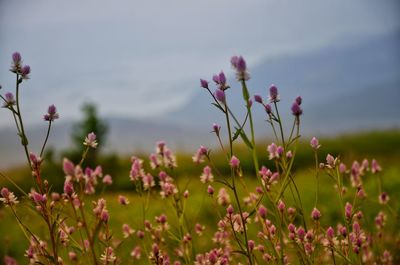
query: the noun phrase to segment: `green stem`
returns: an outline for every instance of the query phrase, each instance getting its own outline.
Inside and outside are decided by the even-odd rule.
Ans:
[[[278,109],[276,102],[274,102],[274,106],[277,114],[278,124],[279,124],[281,137],[283,147],[285,148],[286,146],[284,137],[283,128],[281,120]]]
[[[28,141],[25,132],[23,124],[22,115],[20,110],[19,97],[19,74],[17,74],[16,77],[16,102],[17,110],[18,114],[17,115],[19,122],[20,128],[20,132],[21,142],[24,148],[25,154],[30,168],[32,169],[31,160],[30,162],[28,147]]]
[[[44,150],[48,140],[51,128],[52,121],[50,120],[49,122],[47,131],[45,140],[41,149],[40,156],[41,157],[42,157]]]

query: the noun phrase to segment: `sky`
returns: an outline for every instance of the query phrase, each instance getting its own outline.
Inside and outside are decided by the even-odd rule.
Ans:
[[[31,79],[22,85],[22,108],[28,125],[39,123],[49,104],[56,104],[62,119],[77,119],[80,115],[79,108],[83,102],[96,102],[101,115],[149,119],[157,119],[179,109],[195,95],[199,79],[224,69],[230,69],[229,58],[233,55],[243,55],[250,64],[292,53],[303,53],[337,43],[345,43],[354,38],[374,36],[400,28],[400,5],[398,1],[344,0],[279,1],[275,0],[253,1],[225,0],[183,1],[174,0],[164,1],[101,1],[97,0],[77,1],[31,1],[27,0],[15,1],[0,0],[0,82],[3,94],[14,89],[14,77],[9,71],[12,53],[17,50],[22,54],[24,62],[32,67]],[[11,114],[0,108],[0,128],[12,126]]]

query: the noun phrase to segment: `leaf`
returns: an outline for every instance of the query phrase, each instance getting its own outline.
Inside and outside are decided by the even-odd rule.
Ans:
[[[225,113],[225,111],[219,104],[215,103],[210,103],[219,109],[223,112]]]
[[[247,136],[243,131],[244,130],[240,130],[239,133],[242,139],[247,146],[251,149],[253,149],[253,146]]]

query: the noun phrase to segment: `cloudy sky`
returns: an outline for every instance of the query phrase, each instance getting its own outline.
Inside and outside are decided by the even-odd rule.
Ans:
[[[30,123],[38,122],[49,104],[56,103],[62,118],[73,119],[79,116],[79,106],[86,101],[99,103],[101,114],[138,118],[155,118],[178,109],[194,95],[200,77],[205,77],[222,69],[229,69],[229,58],[236,53],[245,56],[250,64],[291,53],[301,53],[338,43],[345,43],[354,38],[374,36],[400,28],[400,6],[397,1],[341,0],[319,1],[279,1],[275,0],[253,1],[225,0],[183,1],[134,1],[130,0],[110,1],[89,0],[85,1],[0,1],[0,84],[4,87],[0,93],[12,91],[14,78],[9,71],[12,51],[20,51],[26,64],[32,67],[31,79],[22,86],[23,109]],[[8,113],[0,109],[0,128],[12,124]]]

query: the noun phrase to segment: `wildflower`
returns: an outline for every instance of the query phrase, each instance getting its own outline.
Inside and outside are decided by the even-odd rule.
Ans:
[[[104,264],[108,264],[108,262],[112,262],[116,261],[116,256],[114,255],[114,251],[112,247],[106,247],[102,255],[101,254],[100,260],[104,262]]]
[[[316,220],[316,221],[320,219],[321,215],[320,211],[316,208],[314,208],[311,214],[312,219]]]
[[[230,166],[233,168],[238,168],[240,163],[240,161],[236,156],[232,156],[230,162]]]
[[[71,182],[70,178],[67,178],[64,183],[64,193],[69,197],[71,197],[73,195],[74,191],[74,187],[72,181]]]
[[[211,168],[208,166],[207,166],[203,168],[203,173],[200,177],[200,181],[203,183],[206,183],[213,182],[214,177],[213,176],[211,172]]]
[[[302,98],[303,97],[299,96],[297,98],[296,96],[295,102],[300,106],[302,103]]]
[[[259,95],[254,95],[254,100],[258,103],[263,104],[263,101],[261,96]]]
[[[200,83],[201,87],[205,88],[206,89],[210,88],[208,86],[209,82],[203,79],[200,79]]]
[[[187,190],[185,190],[183,194],[183,196],[186,200],[189,196],[189,191]]]
[[[383,205],[387,204],[389,200],[390,199],[388,194],[386,192],[382,192],[379,196],[379,203]]]
[[[327,167],[332,169],[333,168],[334,168],[336,164],[336,160],[332,155],[328,154],[326,158],[327,166]]]
[[[89,133],[85,139],[85,140],[83,144],[87,146],[95,149],[96,148],[98,144],[96,140],[96,134],[94,132],[90,132],[92,133]]]
[[[14,98],[14,95],[10,92],[9,92],[4,95],[5,101],[2,107],[7,108],[8,108],[16,104],[16,102]]]
[[[261,205],[258,210],[258,212],[261,218],[265,219],[267,214],[267,208],[266,208],[262,205]]]
[[[341,174],[346,173],[347,169],[345,164],[344,163],[340,163],[339,166],[339,171]]]
[[[376,160],[374,159],[372,159],[371,164],[371,172],[374,174],[378,172],[382,171],[382,170],[380,166]]]
[[[18,265],[17,261],[13,258],[9,256],[5,256],[4,259],[4,264],[7,265]]]
[[[41,157],[38,156],[31,152],[29,155],[29,156],[31,163],[31,164],[34,169],[38,169],[39,168],[42,161]]]
[[[272,113],[272,109],[270,104],[267,104],[264,106],[266,113],[270,115]]]
[[[141,250],[140,246],[136,246],[131,252],[130,254],[131,256],[132,257],[138,260],[141,258]]]
[[[280,152],[284,151],[283,150],[282,146],[281,148],[274,143],[270,143],[272,144],[268,145],[267,150],[269,153],[269,160],[270,160],[277,158],[277,160],[280,156]]]
[[[270,95],[269,93],[269,98],[270,102],[275,103],[280,101],[280,100],[277,87],[276,87],[273,83],[269,89]]]
[[[29,197],[37,204],[45,203],[47,201],[46,194],[43,194],[43,195],[35,191],[31,191],[33,192],[29,193]]]
[[[203,234],[201,233],[205,230],[205,226],[202,225],[198,223],[196,223],[195,227],[195,231],[199,236]]]
[[[214,189],[210,184],[207,188],[207,192],[209,195],[213,195],[214,191]]]
[[[215,132],[217,136],[219,136],[220,130],[221,128],[222,127],[217,124],[215,122],[213,125],[213,132]]]
[[[282,212],[283,212],[286,206],[284,202],[281,200],[280,201],[279,199],[278,204],[277,206],[279,211]]]
[[[292,104],[291,111],[292,109],[292,114],[297,117],[300,117],[298,116],[302,115],[303,111],[300,106],[297,102],[295,102]]]
[[[138,230],[136,234],[138,238],[143,239],[145,235],[145,233],[143,231],[139,230]]]
[[[124,224],[122,225],[123,237],[126,238],[127,238],[135,232],[128,224]]]
[[[10,192],[7,188],[3,187],[0,192],[2,198],[0,198],[1,203],[2,201],[6,206],[12,206],[19,203],[16,196],[12,193],[14,192]]]
[[[250,79],[250,76],[247,71],[247,66],[245,61],[242,56],[233,56],[231,59],[231,63],[233,67],[236,71],[236,77],[238,81],[244,81]]]
[[[54,120],[59,118],[59,114],[57,112],[55,105],[50,105],[48,108],[48,113],[44,115],[44,120],[47,121],[54,121]]]
[[[119,194],[118,199],[119,204],[123,205],[127,205],[129,204],[129,200],[124,196],[120,195]]]
[[[201,163],[205,161],[204,159],[207,155],[208,151],[206,147],[202,146],[199,146],[201,147],[197,150],[196,154],[192,157],[193,162],[197,163],[197,164]]]
[[[317,150],[322,146],[320,145],[318,139],[315,137],[313,137],[310,142],[311,147],[316,151]]]
[[[222,103],[225,103],[225,93],[224,91],[220,89],[216,89],[216,91],[214,93],[215,98]]]
[[[111,185],[113,181],[111,176],[107,174],[108,175],[105,175],[102,181],[104,185]]]
[[[144,190],[146,190],[150,189],[150,188],[155,186],[155,182],[153,176],[150,174],[145,174],[147,175],[143,175],[142,178],[143,182],[143,186]]]
[[[220,188],[220,191],[219,189],[217,200],[218,204],[225,206],[229,204],[231,200],[230,201],[230,197],[228,193],[225,188]]]
[[[74,165],[71,161],[66,158],[64,158],[63,161],[63,170],[65,175],[69,176],[73,176],[75,173]]]
[[[20,73],[22,61],[22,58],[20,54],[21,53],[15,52],[12,55],[12,65],[10,71],[14,73]]]
[[[29,75],[31,71],[31,69],[29,65],[25,65],[21,68],[20,72],[22,79],[29,79]]]
[[[68,256],[71,261],[76,261],[74,262],[78,261],[78,258],[76,252],[70,251],[69,253],[68,251]]]
[[[345,208],[345,213],[346,219],[350,220],[352,216],[352,210],[353,208],[351,204],[347,202],[346,201]]]
[[[234,211],[234,209],[232,205],[231,204],[227,207],[226,211],[227,209],[227,214],[230,215],[232,215]]]

